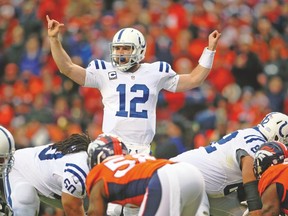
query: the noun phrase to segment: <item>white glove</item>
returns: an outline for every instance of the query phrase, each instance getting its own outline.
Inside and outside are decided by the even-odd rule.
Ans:
[[[122,211],[122,206],[117,204],[112,203],[108,203],[106,214],[109,216],[120,216],[120,215]]]
[[[249,212],[248,207],[242,215],[243,216],[248,216],[249,214]]]
[[[242,201],[239,203],[243,206],[248,207],[247,201]]]
[[[141,208],[130,207],[124,206],[124,211],[123,209],[124,216],[137,216],[139,212],[139,209]]]

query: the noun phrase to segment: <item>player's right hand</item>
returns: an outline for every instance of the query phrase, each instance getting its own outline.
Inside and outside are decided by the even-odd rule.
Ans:
[[[46,16],[47,23],[48,25],[47,24],[48,30],[48,36],[51,37],[58,37],[59,32],[60,28],[64,26],[64,24],[63,23],[59,23],[59,22],[53,19],[49,19],[51,18],[47,15]]]

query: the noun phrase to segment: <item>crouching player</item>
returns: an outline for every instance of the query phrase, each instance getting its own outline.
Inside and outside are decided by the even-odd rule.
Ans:
[[[281,215],[288,215],[288,180],[288,163],[284,161],[288,156],[287,147],[283,144],[279,142],[267,142],[260,147],[255,156],[254,163],[254,170],[255,174],[259,180],[258,189],[262,202],[262,216]]]
[[[87,193],[89,197],[89,202],[88,215],[91,216],[105,215],[108,202],[119,204],[123,206],[128,206],[137,208],[140,207],[139,215],[195,215],[201,201],[204,190],[204,180],[197,168],[190,164],[181,162],[177,163],[163,159],[159,159],[146,155],[126,155],[128,151],[124,143],[118,138],[113,137],[106,142],[102,140],[96,140],[89,145],[88,150],[88,165],[91,169],[86,180]]]

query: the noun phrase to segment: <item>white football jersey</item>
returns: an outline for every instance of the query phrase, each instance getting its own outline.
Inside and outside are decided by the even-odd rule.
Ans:
[[[168,91],[175,92],[179,80],[179,76],[172,69],[168,63],[162,61],[149,64],[144,62],[136,72],[122,72],[116,68],[109,62],[96,59],[89,64],[86,70],[86,74],[85,87],[89,87],[98,88],[102,95],[102,101],[104,105],[104,113],[102,129],[104,133],[114,134],[122,138],[125,144],[140,146],[150,145],[155,135],[156,119],[156,106],[160,90],[164,89]]]
[[[253,157],[257,150],[266,140],[264,136],[260,132],[257,127],[234,131],[216,142],[212,142],[210,146],[202,147],[185,152],[171,159],[171,160],[191,163],[197,167],[202,172],[205,182],[206,193],[211,197],[221,197],[235,191],[240,184],[242,184],[242,174],[236,153],[239,148],[245,151]]]
[[[80,198],[84,198],[86,194],[85,183],[86,177],[89,170],[87,163],[87,155],[86,151],[64,155],[51,148],[51,145],[45,145],[36,147],[20,149],[14,152],[14,164],[9,174],[8,181],[8,185],[13,192],[13,182],[18,183],[22,180],[31,183],[37,190],[39,194],[51,198],[60,198],[63,191],[64,192],[70,194],[75,197]]]

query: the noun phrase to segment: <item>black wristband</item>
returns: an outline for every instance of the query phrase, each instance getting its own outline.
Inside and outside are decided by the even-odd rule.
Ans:
[[[249,211],[251,211],[258,210],[262,208],[262,204],[261,199],[259,195],[258,188],[258,180],[250,182],[244,184],[244,189],[247,201]]]

